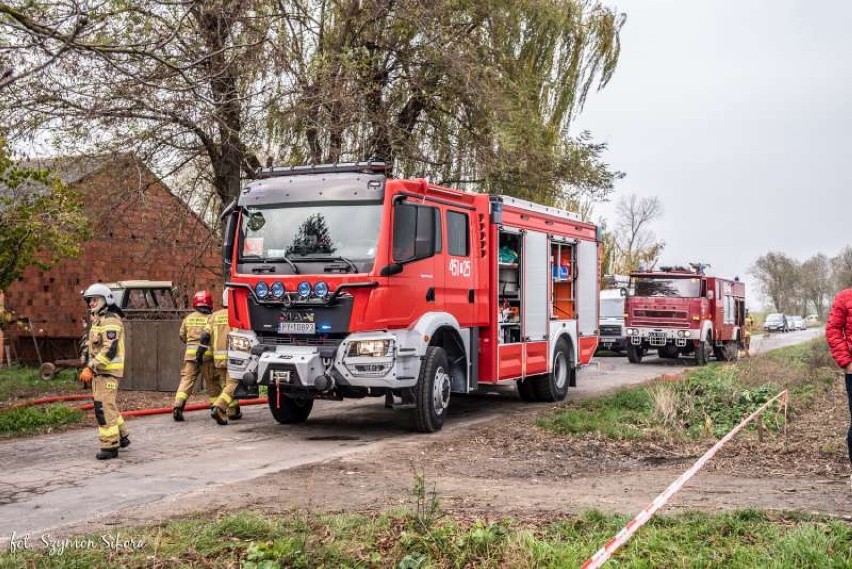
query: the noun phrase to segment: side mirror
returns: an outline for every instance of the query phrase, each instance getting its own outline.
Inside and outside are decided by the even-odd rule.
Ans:
[[[230,272],[234,248],[237,220],[239,216],[239,211],[235,209],[230,212],[225,221],[225,225],[223,239],[222,259],[223,263],[223,278],[227,279]]]
[[[380,276],[392,276],[401,273],[403,270],[403,264],[395,262],[382,268],[380,272]]]

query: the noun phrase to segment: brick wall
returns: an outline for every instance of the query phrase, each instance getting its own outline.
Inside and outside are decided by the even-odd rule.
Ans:
[[[223,281],[221,274],[220,241],[198,217],[145,167],[131,156],[119,156],[70,186],[83,195],[87,214],[92,223],[94,238],[85,244],[80,257],[62,261],[46,272],[35,267],[27,268],[22,277],[5,291],[5,306],[23,317],[30,317],[38,338],[80,338],[86,309],[79,293],[91,283],[141,279],[171,281],[191,298],[194,290],[206,288],[212,291],[214,300],[220,301]],[[16,341],[16,345],[33,342],[28,336]]]

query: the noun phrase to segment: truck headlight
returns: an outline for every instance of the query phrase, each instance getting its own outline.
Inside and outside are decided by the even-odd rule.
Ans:
[[[251,343],[249,339],[243,336],[239,336],[230,334],[228,336],[228,351],[246,352],[250,352],[251,348]]]
[[[386,357],[391,356],[394,346],[394,341],[389,339],[384,340],[376,340],[356,341],[351,343],[347,352],[347,357]]]

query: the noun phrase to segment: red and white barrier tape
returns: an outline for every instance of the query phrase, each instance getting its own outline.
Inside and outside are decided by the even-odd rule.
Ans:
[[[785,435],[786,433],[786,421],[788,392],[785,390],[768,401],[757,410],[742,421],[696,461],[690,469],[685,472],[663,492],[621,529],[610,541],[583,564],[581,569],[596,569],[602,566],[620,546],[627,542],[632,535],[650,519],[657,510],[664,506],[673,495],[680,490],[687,481],[699,470],[732,438],[745,426],[764,411],[768,406],[777,400],[782,400],[784,406],[785,422]]]

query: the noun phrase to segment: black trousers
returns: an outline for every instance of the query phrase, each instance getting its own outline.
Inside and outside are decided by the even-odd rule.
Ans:
[[[852,461],[852,374],[845,374],[845,380],[847,393],[850,411],[850,426],[847,432],[847,445],[850,461]]]

